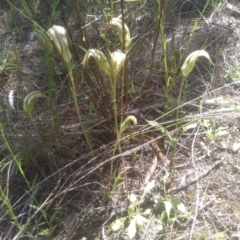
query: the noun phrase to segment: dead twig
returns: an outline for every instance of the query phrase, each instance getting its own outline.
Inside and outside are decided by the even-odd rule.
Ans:
[[[221,159],[216,161],[215,161],[209,166],[208,166],[206,170],[202,172],[202,174],[198,176],[198,178],[193,179],[189,181],[187,181],[176,187],[175,187],[168,189],[167,194],[168,192],[168,194],[177,192],[182,190],[194,184],[198,181],[204,177],[206,177],[210,172],[221,164],[225,159]]]

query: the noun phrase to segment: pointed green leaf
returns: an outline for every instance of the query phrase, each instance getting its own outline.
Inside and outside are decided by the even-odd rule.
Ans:
[[[192,123],[190,124],[189,124],[183,127],[183,132],[185,132],[189,130],[190,129],[192,129],[196,128],[198,124],[196,123]]]
[[[115,221],[110,224],[110,226],[109,231],[111,232],[115,232],[119,230],[124,227],[124,219],[122,218],[118,219],[115,220]]]
[[[23,104],[23,108],[26,113],[30,115],[34,107],[34,102],[35,104],[36,99],[41,98],[46,98],[46,99],[48,98],[47,95],[40,91],[34,91],[30,93],[24,98]]]
[[[178,209],[181,213],[186,213],[187,211],[183,203],[178,199],[172,198],[171,201],[172,205]]]
[[[177,205],[178,210],[182,213],[186,213],[187,211],[185,205],[182,203],[181,203]]]
[[[163,211],[161,214],[160,220],[161,219],[163,222],[165,219],[166,215],[166,211]]]
[[[128,198],[128,200],[132,203],[133,203],[137,202],[137,198],[135,194],[130,194]]]
[[[175,207],[176,207],[181,203],[179,199],[172,198],[171,201],[171,202],[174,208]]]
[[[161,196],[156,196],[154,200],[156,202],[154,203],[161,204],[164,202],[165,198],[160,195]]]
[[[128,215],[132,215],[135,211],[135,204],[130,204],[128,207]]]
[[[128,235],[130,239],[133,239],[135,236],[137,231],[136,222],[136,218],[133,218],[130,222],[130,223],[128,227]]]
[[[193,52],[189,55],[188,56],[184,62],[184,63],[181,69],[183,76],[185,76],[189,75],[189,74],[193,69],[196,63],[196,61],[198,58],[198,57],[202,56],[207,58],[211,64],[213,64],[211,59],[208,53],[204,50],[198,50]]]
[[[217,233],[211,236],[210,239],[216,239],[225,238],[227,234],[227,232],[230,230],[225,230],[225,231]]]
[[[164,134],[166,131],[166,130],[162,125],[155,121],[150,121],[146,120],[149,125],[155,127],[155,128],[161,130]]]
[[[152,212],[150,208],[147,208],[143,213],[143,215],[147,216],[150,215],[151,211]]]
[[[148,222],[148,219],[147,219],[139,214],[137,215],[136,216],[136,224],[139,230],[141,230],[144,224]]]
[[[146,120],[149,125],[155,127],[159,127],[160,124],[158,122],[154,121],[150,121]]]
[[[172,208],[172,204],[171,201],[164,201],[164,203],[166,211],[168,218],[170,217],[170,213]]]

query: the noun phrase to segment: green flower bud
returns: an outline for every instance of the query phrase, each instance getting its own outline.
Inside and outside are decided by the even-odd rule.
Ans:
[[[119,38],[122,43],[123,41],[123,35],[122,20],[118,18],[112,18],[111,22],[110,20],[110,25],[112,25],[116,27],[117,27],[117,29],[119,33]],[[130,46],[131,42],[130,32],[128,27],[124,22],[124,26],[125,40],[125,45],[127,49]]]
[[[67,33],[64,27],[54,25],[52,28],[48,29],[48,33],[50,34],[52,41],[55,47],[58,52],[62,57],[65,62],[68,63],[71,61],[72,56],[69,50],[68,46]]]
[[[111,72],[110,68],[109,63],[106,57],[100,50],[94,49],[89,49],[87,53],[85,55],[82,63],[84,67],[89,64],[88,63],[90,58],[93,57],[99,67],[105,74],[110,75],[111,73]]]
[[[115,78],[116,77],[123,66],[126,59],[126,55],[119,50],[117,51],[116,51],[112,53],[110,53],[111,61],[111,66],[112,74]]]
[[[199,50],[195,51],[188,55],[188,56],[184,62],[183,67],[182,65],[181,69],[183,76],[188,76],[190,74],[194,67],[198,58],[198,57],[203,56],[207,58],[209,60],[210,64],[213,64],[211,59],[208,53],[204,50]]]
[[[45,31],[43,31],[39,29],[37,29],[36,31],[35,29],[35,34],[40,44],[46,51],[51,52],[53,48],[53,46],[50,39],[49,38]]]

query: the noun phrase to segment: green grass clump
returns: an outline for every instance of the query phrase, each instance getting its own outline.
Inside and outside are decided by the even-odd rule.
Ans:
[[[176,1],[81,1],[75,0],[68,2],[55,0],[48,3],[44,1],[8,1],[11,13],[16,11],[20,19],[14,19],[12,14],[8,18],[10,31],[15,31],[17,27],[24,34],[33,34],[37,40],[32,47],[30,41],[23,38],[15,41],[16,47],[26,41],[25,48],[17,54],[7,51],[0,59],[0,77],[9,77],[14,71],[21,94],[13,99],[21,99],[21,104],[16,108],[8,109],[12,117],[7,124],[1,120],[0,124],[1,142],[5,148],[0,170],[3,176],[0,185],[0,197],[3,211],[11,223],[7,224],[11,237],[27,237],[31,239],[37,235],[51,240],[63,223],[64,207],[77,193],[78,184],[86,175],[82,173],[86,167],[95,168],[98,164],[98,157],[103,149],[107,151],[106,158],[120,156],[122,169],[118,170],[118,165],[111,161],[110,168],[101,166],[101,174],[110,176],[109,182],[114,182],[107,200],[113,199],[114,192],[125,183],[125,189],[129,198],[128,216],[113,221],[109,226],[112,231],[128,225],[128,234],[131,239],[142,229],[143,223],[148,222],[149,213],[143,212],[135,195],[130,195],[128,184],[128,176],[125,159],[122,155],[123,150],[131,145],[161,133],[167,136],[172,148],[176,148],[178,140],[169,133],[173,128],[178,129],[192,120],[182,120],[188,85],[188,77],[194,68],[198,58],[202,56],[212,62],[208,52],[203,49],[196,49],[188,55],[186,50],[176,44],[175,28],[178,22],[170,20],[180,11]],[[156,203],[164,205],[163,218],[173,221],[179,221],[181,214],[186,212],[181,201],[167,196],[162,197],[158,196]],[[212,2],[206,0],[206,5],[197,10],[199,16],[191,22],[190,27],[193,33],[199,26],[201,16]],[[12,179],[21,179],[22,188],[17,195],[18,199],[14,199]],[[31,76],[21,69],[21,64],[31,60]],[[158,113],[153,122],[144,109]],[[154,104],[161,102],[161,109],[154,109]],[[159,121],[169,120],[173,121],[162,126]],[[185,47],[190,45],[192,37],[189,37]],[[18,24],[19,20],[24,23],[20,28]],[[15,175],[9,174],[14,167]],[[28,55],[24,57],[24,50],[28,51]],[[37,65],[37,71],[32,69]],[[175,212],[175,219],[171,213]]]

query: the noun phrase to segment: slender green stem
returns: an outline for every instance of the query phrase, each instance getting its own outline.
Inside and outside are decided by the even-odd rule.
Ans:
[[[43,147],[43,142],[41,138],[41,136],[35,123],[34,122],[33,118],[32,117],[31,113],[29,114],[28,115],[32,124],[39,139],[39,141],[42,147]]]
[[[113,156],[114,156],[116,151],[119,146],[120,149],[119,145],[120,133],[118,126],[117,113],[117,106],[116,91],[117,81],[117,77],[115,76],[111,79],[110,77],[110,86],[111,84],[113,106],[114,116],[115,127],[116,135],[116,140],[113,152]],[[111,163],[111,175],[113,175],[113,160]]]
[[[121,97],[121,104],[122,106],[123,98],[127,103],[128,89],[129,89],[127,77],[127,57],[126,60],[125,59],[123,68],[122,85],[122,93],[124,92],[125,94],[123,97],[123,93]],[[122,23],[122,48],[124,53],[125,53],[126,55],[127,51],[125,44],[125,30],[124,23],[125,25],[124,8],[124,0],[121,0],[121,5]],[[124,83],[124,87],[123,85]]]
[[[117,102],[116,95],[117,81],[117,77],[115,76],[114,75],[113,82],[111,82],[112,90],[113,101],[114,117],[115,124],[116,136],[116,140],[114,148],[113,155],[114,156],[117,149],[118,148],[121,154],[122,150],[121,152],[120,142],[121,132],[118,125],[117,112]],[[125,169],[125,163],[123,158],[121,157],[122,166],[124,171],[125,179],[125,185],[127,193],[129,192],[128,189],[127,182],[127,178]],[[113,175],[113,160],[111,163],[111,175]]]
[[[109,7],[111,12],[112,17],[113,15],[113,0],[108,0]]]
[[[78,106],[76,92],[74,80],[72,70],[71,64],[69,63],[68,62],[67,66],[70,79],[72,93],[73,95],[75,107],[77,114],[79,122],[80,123],[83,134],[87,142],[87,144],[91,151],[93,150],[91,144],[87,135],[85,131],[81,117],[80,111]]]
[[[186,79],[184,76],[181,83],[180,89],[177,100],[177,106],[180,106],[181,103],[180,103],[182,95],[183,87],[186,81]],[[179,115],[179,107],[176,112],[176,119],[178,119]],[[178,128],[178,125],[177,126]]]
[[[116,100],[117,102],[116,95],[116,89],[117,81],[117,77],[115,76],[112,81],[112,85],[111,83],[112,89],[112,95],[114,115],[115,128],[116,134],[116,141],[113,154],[114,155],[116,150],[118,146],[118,142],[120,137],[119,134],[118,124],[117,115],[117,105]]]
[[[0,132],[3,139],[13,159],[18,168],[19,172],[21,173],[27,184],[30,189],[31,189],[31,187],[26,177],[22,168],[22,164],[20,160],[18,160],[16,155],[13,153],[12,149],[9,144],[4,132],[3,126],[2,125],[0,121]]]
[[[158,24],[156,34],[151,55],[151,60],[149,72],[148,76],[141,86],[140,91],[140,92],[145,88],[143,87],[148,86],[149,83],[152,75],[154,64],[155,55],[157,46],[157,44],[159,41],[160,30],[162,30],[163,22],[163,17],[164,1],[166,0],[159,0],[159,13]],[[145,94],[144,97],[145,99]],[[144,98],[143,101],[144,103]]]
[[[0,186],[0,198],[3,205],[1,207],[3,211],[6,206],[7,211],[6,209],[6,211],[8,215],[9,215],[11,219],[14,223],[20,230],[21,226],[21,225],[18,220],[15,214],[14,215],[14,211],[11,203],[7,195],[6,196],[3,190],[1,184]],[[4,204],[5,206],[5,207],[3,206]]]

